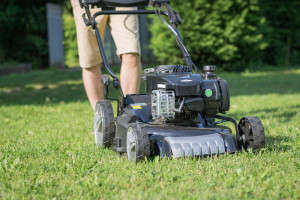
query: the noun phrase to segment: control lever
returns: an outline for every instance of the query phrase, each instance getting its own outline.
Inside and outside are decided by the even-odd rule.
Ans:
[[[185,102],[185,98],[183,96],[183,99],[180,104],[179,108],[174,108],[173,111],[177,113],[181,113]]]

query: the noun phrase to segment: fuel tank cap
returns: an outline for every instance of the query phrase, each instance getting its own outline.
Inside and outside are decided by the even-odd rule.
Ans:
[[[206,73],[214,73],[217,69],[218,68],[214,65],[206,65],[203,67],[203,71]]]

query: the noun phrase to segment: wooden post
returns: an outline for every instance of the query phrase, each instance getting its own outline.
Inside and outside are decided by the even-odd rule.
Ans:
[[[62,6],[50,3],[46,4],[47,14],[47,18],[48,38],[49,62],[50,67],[63,68],[64,68],[64,56],[63,35],[62,14]]]

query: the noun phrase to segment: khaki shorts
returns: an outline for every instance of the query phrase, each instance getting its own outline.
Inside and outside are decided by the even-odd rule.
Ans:
[[[132,53],[136,53],[141,55],[141,52],[139,40],[139,36],[138,19],[136,15],[101,15],[96,18],[98,23],[98,27],[103,43],[105,31],[106,24],[110,28],[112,36],[116,45],[117,51],[117,55]],[[85,13],[85,10],[81,8],[78,0],[70,0],[73,8],[73,12],[75,20],[76,26],[78,48],[80,65],[83,68],[89,68],[100,64],[102,61],[94,30],[93,31],[91,27],[87,27],[83,21],[82,14]],[[92,15],[97,12],[102,10],[99,7],[90,9]],[[137,8],[116,8],[116,10],[134,10]]]

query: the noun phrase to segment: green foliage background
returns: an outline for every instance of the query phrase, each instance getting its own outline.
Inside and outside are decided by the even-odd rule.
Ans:
[[[300,17],[299,13],[300,3],[292,0],[290,1],[252,0],[248,1],[236,0],[217,0],[213,1],[209,0],[190,0],[183,3],[179,0],[172,0],[171,5],[173,9],[178,11],[183,19],[183,23],[179,27],[183,39],[195,62],[199,64],[216,64],[228,70],[232,70],[243,69],[250,66],[265,64],[280,65],[299,64],[300,40],[299,23]],[[156,58],[162,63],[182,63],[182,56],[173,37],[168,29],[162,27],[160,20],[156,17],[152,17],[154,23],[149,27],[153,35],[151,48],[153,48]]]
[[[278,66],[299,65],[300,61],[300,17],[299,13],[300,7],[300,2],[296,0],[285,1],[281,0],[276,1],[268,0],[250,0],[246,1],[238,0],[191,0],[183,2],[178,0],[171,0],[172,9],[179,11],[184,23],[179,28],[184,41],[194,60],[200,66],[204,64],[215,64],[227,70],[242,70],[248,67],[255,67],[265,65],[274,65]],[[37,1],[29,0],[12,0],[8,1],[0,1],[0,63],[21,62],[31,62],[34,68],[48,68],[48,49],[46,15],[46,3],[50,2],[64,5],[64,16],[63,14],[65,57],[67,66],[73,66],[78,65],[78,56],[75,25],[69,0],[41,0]],[[153,36],[151,46],[158,61],[165,64],[183,63],[182,56],[173,37],[168,29],[164,27],[157,17],[152,16],[153,24],[149,26]]]
[[[62,4],[62,1],[58,0],[41,0],[37,1],[27,0],[11,0],[9,1],[0,1],[0,64],[4,62],[30,62],[34,68],[46,68],[48,65],[48,47],[47,34],[46,11],[46,3],[49,2]]]
[[[65,65],[68,67],[78,67],[79,65],[79,59],[77,43],[77,39],[75,22],[72,11],[72,7],[69,1],[70,0],[67,0],[63,8],[63,23],[64,39],[65,59]]]
[[[268,29],[261,30],[264,34],[264,38],[268,45],[264,53],[263,63],[264,61],[272,65],[287,65],[292,64],[292,65],[300,63],[300,16],[299,12],[300,8],[300,1],[294,0],[285,1],[283,0],[276,1],[266,0],[259,0],[259,6],[261,7],[261,11],[260,15],[265,16]]]

